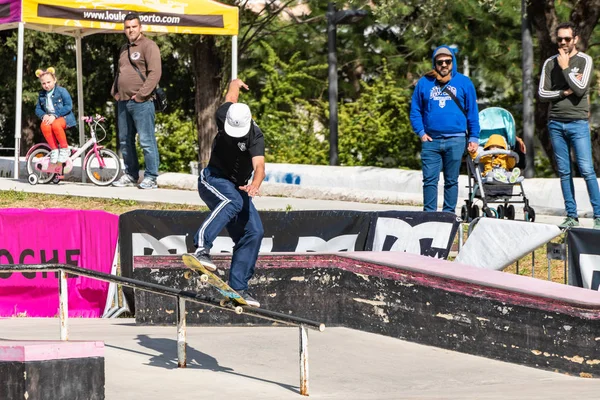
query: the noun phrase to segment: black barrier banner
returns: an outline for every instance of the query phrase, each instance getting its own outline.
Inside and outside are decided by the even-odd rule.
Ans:
[[[302,211],[282,212],[267,211],[259,213],[265,230],[260,252],[323,252],[360,251],[365,249],[370,220],[370,214],[356,211]],[[133,257],[139,255],[158,255],[181,254],[195,251],[193,240],[196,232],[208,214],[207,212],[173,211],[157,211],[137,210],[121,215],[119,221],[119,239],[121,268],[123,276],[132,276],[133,266]],[[233,242],[225,229],[213,243],[212,254],[232,252]]]
[[[264,230],[260,252],[332,252],[355,251],[401,251],[446,259],[460,223],[455,214],[393,211],[381,212],[337,211],[296,211],[288,212],[264,211],[260,213]],[[140,255],[166,255],[181,254],[194,251],[194,235],[208,214],[208,212],[137,210],[120,215],[119,221],[119,239],[121,272],[123,276],[133,277],[133,257]],[[225,229],[213,243],[211,254],[231,253],[234,244]],[[133,306],[132,291],[124,289],[128,302]]]
[[[367,241],[366,251],[400,251],[438,258],[447,259],[454,239],[460,225],[460,221],[453,213],[441,212],[417,212],[390,211],[373,213]]]
[[[569,284],[575,286],[581,287],[598,291],[600,284],[600,231],[591,229],[579,228],[571,228],[567,235],[568,256],[569,268]]]

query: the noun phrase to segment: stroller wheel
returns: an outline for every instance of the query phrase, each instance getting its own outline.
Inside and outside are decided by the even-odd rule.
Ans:
[[[531,222],[535,222],[535,212],[533,208],[529,206],[524,207],[525,221]]]
[[[503,205],[499,205],[497,208],[497,217],[498,219],[502,219],[504,218],[506,213],[505,208]]]
[[[469,218],[468,209],[467,205],[463,205],[461,208],[461,219],[465,222],[469,222]]]
[[[486,217],[493,218],[498,218],[498,216],[497,211],[493,208],[485,207],[483,210]]]
[[[476,205],[475,205],[471,207],[470,213],[470,217],[471,219],[475,219],[479,217],[479,207]]]
[[[515,216],[515,209],[513,205],[509,205],[505,210],[505,217],[510,220],[514,220]]]

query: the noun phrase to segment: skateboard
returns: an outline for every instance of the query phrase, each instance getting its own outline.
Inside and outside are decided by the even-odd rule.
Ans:
[[[243,310],[242,306],[247,306],[248,304],[240,295],[225,282],[214,273],[208,270],[194,257],[190,254],[183,254],[182,259],[185,265],[196,273],[200,275],[200,281],[208,284],[215,288],[218,292],[225,297],[220,302],[220,306],[229,306],[233,307],[236,313],[241,314]]]

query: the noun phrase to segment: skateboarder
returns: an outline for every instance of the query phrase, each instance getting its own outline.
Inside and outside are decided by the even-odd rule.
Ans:
[[[210,271],[216,270],[216,266],[211,260],[209,253],[215,239],[225,226],[234,243],[229,279],[229,286],[241,295],[249,305],[260,308],[260,303],[248,293],[248,282],[253,275],[264,231],[260,217],[252,201],[252,197],[258,195],[260,186],[265,176],[264,145],[263,133],[253,120],[248,105],[238,102],[239,93],[241,88],[248,90],[248,86],[238,78],[230,82],[225,101],[216,112],[216,116],[218,132],[213,142],[212,151],[208,166],[201,171],[198,181],[198,190],[201,198],[212,211],[200,227],[194,238],[196,249],[194,257]]]

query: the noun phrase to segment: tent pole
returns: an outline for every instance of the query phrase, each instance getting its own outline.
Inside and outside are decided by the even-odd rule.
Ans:
[[[238,70],[238,46],[237,35],[233,35],[235,36],[232,36],[232,61],[231,78],[232,80],[237,78]]]
[[[13,175],[14,179],[19,179],[19,167],[20,145],[22,126],[22,106],[23,72],[24,48],[24,23],[19,21],[18,28],[18,40],[17,63],[17,81],[15,102],[16,106],[15,125],[15,132],[14,136],[15,140],[14,151],[14,162]]]
[[[78,115],[79,141],[80,148],[85,142],[85,137],[84,122],[82,118],[84,115],[83,86],[82,77],[82,31],[79,31],[75,37],[76,43],[76,59],[77,81],[77,93]],[[86,181],[85,169],[83,164],[84,160],[85,152],[81,156],[81,179],[84,184]]]

